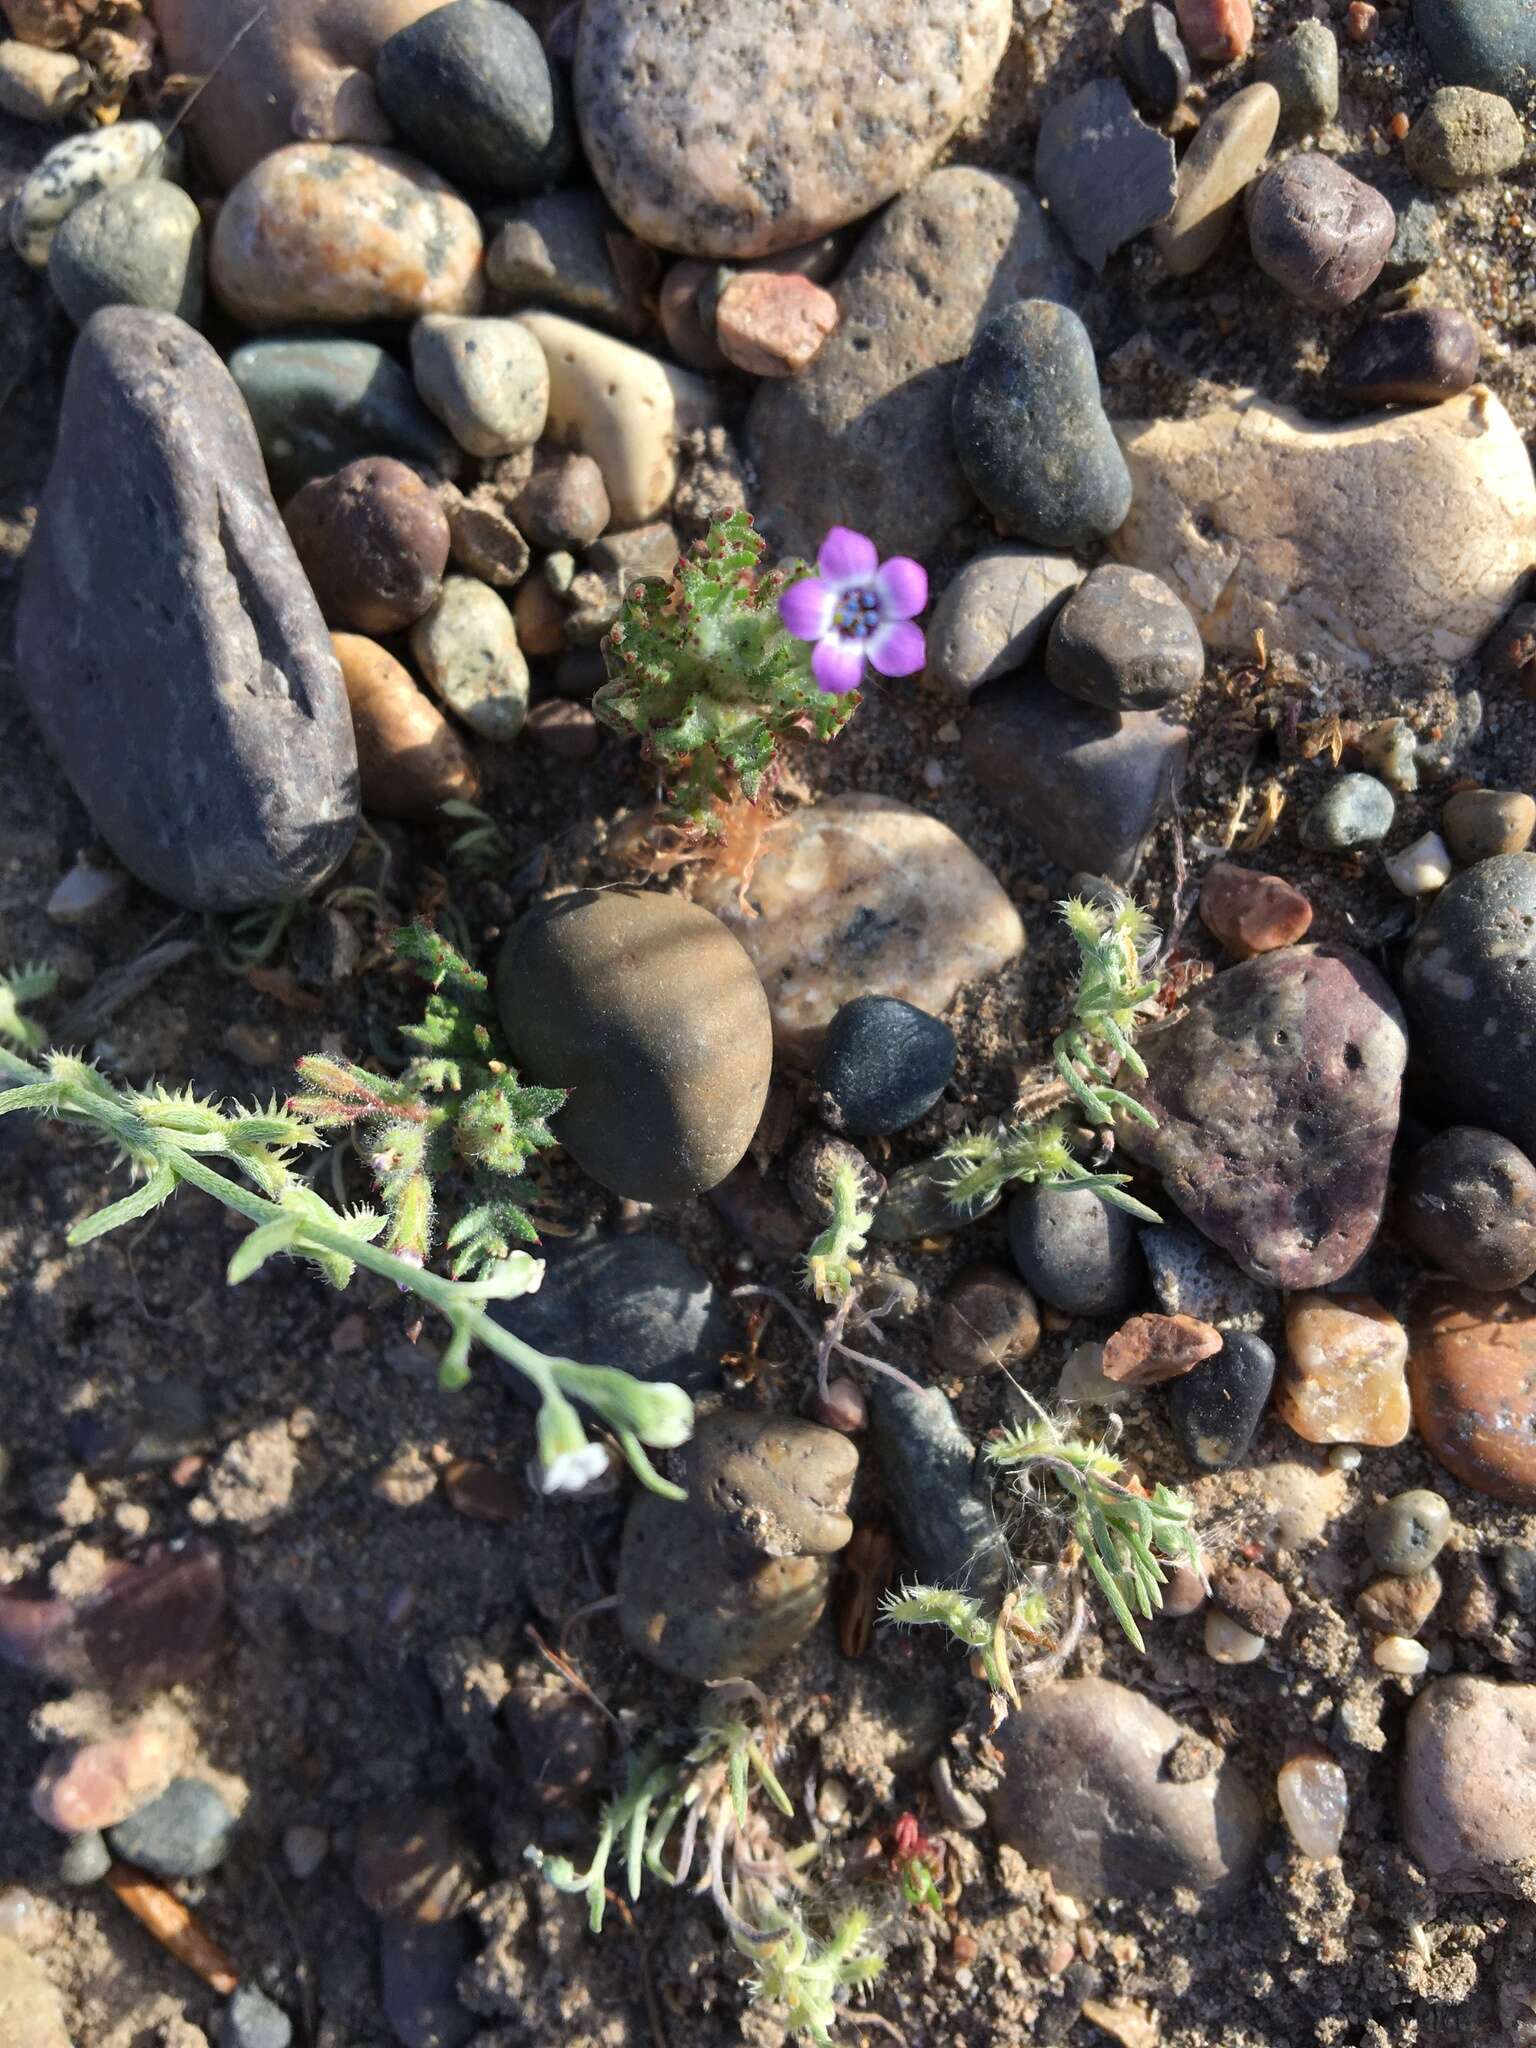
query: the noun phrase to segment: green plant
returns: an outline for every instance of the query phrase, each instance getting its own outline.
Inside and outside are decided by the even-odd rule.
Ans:
[[[0,1044],[7,1043],[24,1051],[39,1051],[46,1043],[46,1035],[41,1026],[23,1014],[24,1008],[34,1003],[46,1000],[57,989],[58,977],[55,971],[40,963],[28,963],[0,974]]]
[[[511,1064],[485,977],[430,927],[415,923],[394,934],[395,955],[428,981],[431,991],[422,1023],[403,1028],[402,1035],[422,1050],[396,1077],[380,1076],[332,1055],[306,1055],[296,1065],[306,1089],[290,1098],[286,1108],[305,1124],[320,1130],[351,1128],[369,1165],[387,1218],[385,1249],[401,1258],[426,1265],[433,1253],[440,1183],[450,1172],[468,1175],[470,1199],[446,1237],[452,1278],[473,1279],[506,1258],[516,1242],[537,1243],[537,1232],[523,1205],[534,1191],[521,1176],[530,1156],[557,1143],[546,1122],[565,1102],[565,1090],[523,1086]]]
[[[856,1255],[865,1249],[874,1211],[867,1203],[867,1181],[851,1148],[842,1147],[830,1152],[821,1173],[818,1191],[831,1209],[828,1222],[812,1243],[804,1261],[804,1279],[819,1301],[834,1305],[849,1296],[861,1271]]]
[[[1064,1087],[1090,1125],[1108,1127],[1117,1113],[1153,1127],[1156,1120],[1141,1103],[1115,1086],[1111,1060],[1140,1078],[1147,1072],[1132,1043],[1141,1007],[1156,994],[1156,984],[1143,978],[1139,960],[1156,934],[1144,910],[1129,900],[1112,909],[1071,897],[1057,906],[1078,949],[1079,967],[1070,1020],[1053,1043],[1053,1064]],[[969,1215],[993,1205],[1007,1185],[1014,1182],[1089,1188],[1140,1219],[1159,1223],[1157,1213],[1126,1192],[1128,1175],[1091,1170],[1077,1159],[1064,1119],[1059,1114],[960,1137],[940,1155],[955,1166],[947,1185],[950,1206]]]
[[[740,510],[711,528],[667,579],[651,578],[633,587],[603,647],[609,679],[593,696],[593,711],[614,730],[638,737],[661,772],[675,815],[693,828],[718,833],[720,811],[740,795],[755,800],[771,772],[783,741],[797,733],[828,741],[844,726],[860,699],[821,691],[811,671],[811,648],[784,628],[777,599],[807,572],[803,563],[765,572],[760,565],[765,545],[746,512]]]
[[[504,874],[512,864],[513,854],[511,844],[499,823],[480,807],[465,799],[450,798],[437,807],[441,815],[464,827],[450,843],[448,850],[449,858],[477,873],[495,875]]]

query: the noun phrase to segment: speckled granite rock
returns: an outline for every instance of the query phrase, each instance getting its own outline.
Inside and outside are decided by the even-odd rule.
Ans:
[[[119,859],[146,884],[191,909],[231,910],[294,898],[320,882],[343,858],[358,825],[357,760],[342,678],[323,619],[271,497],[251,421],[232,381],[209,345],[175,315],[116,306],[96,314],[80,334],[66,386],[58,447],[26,562],[17,620],[17,673],[29,706],[94,822]]]
[[[1155,1131],[1125,1120],[1117,1128],[1124,1149],[1161,1173],[1167,1193],[1196,1225],[1255,1279],[1285,1289],[1321,1288],[1351,1270],[1381,1221],[1407,1040],[1397,1001],[1374,967],[1347,948],[1327,945],[1286,948],[1229,968],[1195,993],[1182,1020],[1142,1041],[1150,1075],[1138,1092],[1159,1120]]]
[[[1536,1774],[1530,1766],[1536,1749],[1536,1687],[1459,1674],[1433,1681],[1413,1704],[1406,1723],[1400,1792],[1400,1823],[1405,1846],[1434,1883],[1446,1892],[1490,1892],[1517,1899],[1528,1899],[1533,1841],[1536,1837]]]
[[[814,1059],[831,1018],[844,1003],[861,994],[894,995],[936,1016],[944,1010],[961,984],[997,970],[1024,950],[1023,924],[998,882],[949,827],[889,797],[852,792],[791,813],[769,830],[748,888],[749,913],[738,906],[738,882],[727,876],[702,877],[697,899],[718,914],[747,948],[767,991],[778,1049],[797,1058]]]
[[[1377,661],[1458,663],[1473,653],[1514,601],[1536,552],[1536,484],[1522,437],[1497,397],[1478,387],[1443,404],[1336,425],[1318,424],[1248,393],[1193,419],[1122,423],[1117,428],[1135,486],[1131,514],[1111,545],[1120,558],[1160,574],[1185,599],[1211,648],[1250,658],[1260,630],[1270,653],[1311,654],[1339,667],[1362,670]],[[1425,548],[1426,521],[1432,523],[1438,545]]]
[[[1086,277],[1027,185],[977,168],[954,166],[933,173],[893,205],[865,234],[836,289],[843,322],[806,373],[760,388],[748,416],[747,441],[760,481],[758,500],[765,529],[782,550],[812,557],[829,525],[844,523],[875,538],[883,554],[931,555],[950,527],[973,511],[974,501],[954,449],[950,414],[958,368],[983,320],[1017,299],[1040,297],[1076,303]]]
[[[866,214],[919,177],[987,86],[1006,46],[1012,14],[1006,0],[720,0],[706,8],[679,9],[667,0],[585,0],[574,67],[577,109],[587,156],[614,209],[643,240],[689,254],[742,258],[788,248]]]

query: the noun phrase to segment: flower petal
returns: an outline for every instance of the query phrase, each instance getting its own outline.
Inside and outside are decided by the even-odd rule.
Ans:
[[[835,634],[831,634],[819,640],[812,657],[812,668],[820,688],[828,694],[847,694],[859,688],[863,674],[865,644]]]
[[[823,540],[818,556],[818,567],[822,577],[835,586],[868,581],[874,577],[879,564],[878,552],[873,542],[865,536],[845,527],[833,525]]]
[[[916,617],[928,603],[928,576],[923,566],[911,558],[895,557],[886,561],[879,569],[873,581],[881,603],[882,616],[889,620],[906,620]]]
[[[865,644],[870,662],[881,675],[891,678],[905,677],[922,670],[926,657],[925,639],[922,630],[908,620],[886,622]]]
[[[794,583],[779,598],[778,609],[783,624],[792,635],[803,640],[818,640],[830,629],[837,601],[837,592],[818,577],[808,577]]]

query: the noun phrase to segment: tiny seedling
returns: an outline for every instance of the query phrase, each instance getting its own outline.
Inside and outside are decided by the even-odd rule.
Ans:
[[[28,963],[7,972],[0,972],[0,1044],[8,1044],[22,1052],[36,1052],[47,1044],[46,1033],[38,1023],[24,1014],[26,1007],[45,1000],[57,990],[58,977],[55,971],[40,963]]]
[[[818,1190],[830,1212],[826,1225],[811,1244],[804,1263],[804,1280],[819,1301],[834,1306],[850,1297],[862,1270],[857,1257],[866,1247],[868,1233],[873,1221],[873,1209],[868,1202],[868,1180],[852,1147],[829,1148],[820,1172]]]

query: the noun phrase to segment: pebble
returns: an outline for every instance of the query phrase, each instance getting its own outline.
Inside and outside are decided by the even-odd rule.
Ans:
[[[1191,84],[1191,69],[1173,12],[1157,0],[1146,0],[1133,11],[1121,29],[1117,45],[1120,62],[1136,98],[1157,119],[1166,119],[1180,106]]]
[[[1124,1150],[1161,1173],[1165,1189],[1193,1224],[1263,1284],[1293,1289],[1324,1286],[1351,1270],[1370,1243],[1382,1217],[1407,1044],[1402,1018],[1390,989],[1368,960],[1344,947],[1307,945],[1271,952],[1227,969],[1194,993],[1182,1019],[1144,1043],[1150,1078],[1139,1086],[1141,1098],[1159,1121],[1157,1130],[1125,1122],[1117,1132]]]
[[[67,1885],[77,1887],[93,1884],[101,1878],[111,1866],[112,1857],[103,1834],[98,1829],[88,1829],[71,1836],[60,1859],[59,1872],[61,1881]]]
[[[411,653],[436,696],[482,739],[503,744],[515,740],[526,718],[530,688],[527,664],[518,643],[511,611],[494,589],[474,577],[449,574],[434,605],[410,628]]]
[[[354,340],[285,338],[246,343],[229,358],[229,368],[251,413],[275,493],[285,500],[311,479],[329,476],[356,460],[388,455],[446,476],[456,474],[461,458],[457,445],[420,403],[406,371],[377,344]]]
[[[549,1353],[620,1368],[646,1381],[679,1383],[695,1393],[716,1382],[721,1355],[734,1344],[734,1329],[727,1303],[710,1278],[675,1243],[644,1231],[631,1235],[603,1237],[561,1254],[548,1245],[545,1276],[539,1291],[490,1312],[526,1341]],[[509,1386],[527,1386],[522,1373],[510,1365],[500,1368]]]
[[[1211,1580],[1210,1597],[1214,1607],[1228,1618],[1267,1642],[1277,1641],[1283,1634],[1292,1617],[1293,1605],[1283,1586],[1269,1573],[1254,1565],[1233,1563],[1214,1574]]]
[[[530,659],[560,655],[566,648],[564,627],[565,609],[542,575],[533,575],[519,584],[512,599],[513,616],[520,645]],[[528,729],[533,733],[537,728],[536,714],[542,707],[536,703],[530,710]]]
[[[1353,772],[1331,778],[1319,800],[1304,814],[1299,833],[1302,845],[1314,851],[1342,852],[1378,844],[1391,830],[1396,808],[1392,792],[1374,776]]]
[[[512,589],[526,578],[531,559],[529,546],[506,512],[504,498],[493,484],[478,484],[467,497],[446,482],[439,488],[439,501],[448,525],[451,558],[457,567],[498,589]]]
[[[559,185],[570,166],[575,142],[563,73],[549,64],[535,27],[519,13],[495,0],[451,0],[394,33],[380,46],[374,66],[375,90],[386,114],[414,152],[449,180],[488,194],[513,197]]]
[[[1026,1283],[1041,1300],[1069,1315],[1106,1318],[1123,1316],[1135,1307],[1144,1282],[1144,1269],[1134,1222],[1126,1211],[1104,1200],[1095,1190],[1045,1187],[1022,1190],[1010,1202],[1007,1221],[1010,1251]]]
[[[128,1692],[172,1684],[201,1675],[216,1643],[225,1605],[225,1583],[220,1553],[209,1544],[188,1544],[176,1549],[153,1547],[140,1565],[116,1564],[83,1592],[44,1600],[0,1592],[0,1658],[37,1675]]]
[[[862,1433],[867,1426],[868,1418],[867,1404],[862,1391],[854,1381],[843,1377],[830,1382],[825,1396],[817,1393],[810,1404],[813,1418],[825,1426],[852,1435]]]
[[[1366,1295],[1301,1292],[1289,1296],[1286,1305],[1287,1352],[1282,1362],[1275,1397],[1276,1414],[1298,1435],[1314,1444],[1344,1443],[1377,1447],[1400,1443],[1409,1431],[1410,1407],[1405,1369],[1409,1335],[1395,1317]]]
[[[129,121],[65,139],[49,149],[13,195],[9,211],[10,242],[24,262],[39,270],[47,266],[54,234],[71,212],[98,193],[146,177],[174,176],[180,167],[182,151],[150,121]]]
[[[231,1995],[224,2009],[220,2024],[219,2048],[289,2048],[293,2038],[293,2027],[286,2014],[258,1989],[248,1984],[241,1984]]]
[[[436,491],[412,467],[388,455],[361,459],[304,485],[286,504],[282,517],[306,575],[329,625],[360,633],[385,635],[412,624],[438,600],[449,553],[449,527]]]
[[[221,305],[246,327],[261,330],[298,322],[348,323],[475,311],[481,294],[481,236],[474,214],[447,184],[409,158],[385,149],[319,142],[292,144],[265,158],[230,192],[217,214],[210,249],[210,282]]]
[[[1139,1235],[1154,1291],[1165,1314],[1190,1314],[1223,1330],[1262,1331],[1273,1311],[1273,1293],[1237,1269],[1209,1240],[1179,1221],[1141,1228]]]
[[[569,763],[590,761],[600,751],[603,734],[589,706],[558,699],[553,699],[532,705],[526,723],[526,729],[531,739],[554,759]]]
[[[1491,1892],[1512,1898],[1523,1898],[1536,1819],[1536,1782],[1527,1765],[1536,1730],[1536,1687],[1459,1674],[1434,1680],[1414,1702],[1405,1725],[1398,1819],[1405,1846],[1433,1883],[1446,1892]]]
[[[1213,1662],[1225,1665],[1242,1665],[1255,1662],[1266,1653],[1266,1640],[1214,1608],[1206,1610],[1203,1628],[1204,1649]]]
[[[582,549],[598,539],[610,523],[610,507],[601,469],[589,455],[560,456],[536,469],[514,498],[511,509],[515,522],[534,547],[547,550]]]
[[[63,875],[48,897],[44,912],[51,921],[66,927],[85,926],[99,921],[119,910],[127,894],[130,879],[119,868],[96,864],[81,857]]]
[[[1395,201],[1397,224],[1393,245],[1378,281],[1383,287],[1399,287],[1420,277],[1436,262],[1443,251],[1444,229],[1436,202],[1422,195],[1399,191]]]
[[[1281,98],[1281,128],[1287,136],[1315,134],[1335,120],[1339,107],[1339,56],[1336,36],[1324,21],[1303,20],[1283,39],[1269,44],[1257,65],[1259,78],[1273,87]]]
[[[1216,861],[1207,871],[1201,882],[1198,911],[1202,922],[1235,960],[1243,960],[1299,942],[1311,927],[1313,907],[1301,891],[1280,877],[1251,870],[1226,861]]]
[[[876,1242],[901,1242],[945,1235],[956,1229],[964,1219],[950,1206],[947,1189],[951,1168],[947,1162],[920,1160],[892,1174],[887,1189],[877,1202],[870,1234]],[[996,1207],[996,1197],[971,1212],[970,1221]]]
[[[71,2048],[71,2038],[65,2023],[61,1999],[44,1970],[19,1943],[0,1935],[0,2038],[33,2048]]]
[[[970,772],[1002,814],[1062,867],[1126,883],[1134,876],[1149,837],[1178,797],[1188,756],[1189,730],[1152,712],[1113,713],[1084,705],[1028,673],[1004,678],[978,691],[963,730],[964,760]]]
[[[1430,1569],[1407,1576],[1388,1573],[1368,1584],[1355,1599],[1355,1610],[1363,1623],[1385,1635],[1411,1637],[1417,1634],[1437,1606],[1442,1595],[1442,1583],[1438,1572]]]
[[[1139,1389],[1176,1379],[1222,1349],[1222,1333],[1191,1316],[1144,1313],[1131,1318],[1105,1342],[1101,1364],[1105,1377],[1119,1385]]]
[[[331,641],[341,668],[356,737],[361,801],[366,813],[406,819],[431,817],[449,799],[473,801],[480,791],[479,773],[459,734],[415,682],[408,671],[379,643],[358,634],[334,633]]]
[[[847,793],[791,812],[766,831],[742,906],[740,879],[726,874],[701,876],[696,896],[740,938],[766,988],[779,1051],[809,1064],[817,1056],[833,1018],[845,1003],[862,994],[896,997],[935,1017],[947,1008],[960,986],[995,972],[1023,952],[1023,923],[1002,888],[953,831],[940,820],[881,794]]]
[[[1182,1886],[1223,1900],[1239,1895],[1259,1853],[1265,1827],[1259,1802],[1236,1766],[1224,1758],[1206,1775],[1181,1782],[1167,1770],[1167,1759],[1188,1734],[1184,1726],[1146,1698],[1106,1679],[1089,1676],[1029,1691],[994,1736],[1006,1759],[1006,1776],[991,1805],[996,1835],[1078,1900],[1161,1897]]]
[[[113,1854],[158,1877],[176,1879],[203,1876],[223,1863],[231,1847],[236,1817],[214,1786],[198,1778],[176,1778],[161,1795],[106,1831]]]
[[[806,0],[794,17],[793,46],[805,61],[766,61],[763,22],[755,7],[738,0],[682,15],[656,0],[586,0],[577,43],[574,82],[582,139],[597,181],[622,219],[645,242],[691,255],[751,258],[788,248],[867,215],[918,180],[985,91],[1006,45],[1012,17],[1003,0],[839,0]]]
[[[352,1870],[353,1887],[362,1903],[379,1917],[429,1926],[444,1923],[462,1915],[477,1887],[472,1848],[457,1815],[445,1804],[408,1798],[368,1812],[359,1825]]]
[[[1114,531],[1123,522],[1131,501],[1131,478],[1103,410],[1092,343],[1079,317],[1068,307],[1036,298],[1007,307],[982,326],[964,362],[954,392],[954,434],[961,465],[978,496],[1007,531],[1048,546],[1081,547]]]
[[[569,588],[564,628],[567,641],[578,647],[595,646],[616,622],[626,596],[638,581],[668,578],[678,562],[681,550],[677,530],[665,521],[655,521],[624,533],[609,533],[587,550],[583,567]]]
[[[1055,616],[1047,646],[1046,674],[1053,687],[1092,706],[1111,711],[1148,710],[1163,707],[1199,684],[1205,672],[1205,653],[1198,627],[1181,601],[1160,578],[1141,570],[1110,562],[1095,568]]]
[[[835,1555],[847,1546],[854,1528],[846,1511],[860,1457],[847,1435],[794,1416],[724,1409],[701,1420],[684,1455],[689,1502],[714,1523],[722,1541],[774,1558]]]
[[[458,1921],[420,1925],[387,1918],[379,1925],[380,2003],[382,2014],[400,2048],[464,2048],[480,2030],[477,2019],[458,2003],[457,1988],[460,1973],[474,1949],[469,1931]]]
[[[231,910],[293,899],[317,885],[340,863],[356,831],[355,753],[341,679],[323,622],[270,498],[256,439],[223,365],[199,334],[171,314],[117,306],[100,312],[76,344],[65,389],[58,444],[26,560],[17,617],[17,676],[42,732],[114,855],[145,884],[190,909]],[[166,730],[178,732],[177,749],[165,749]]]
[[[1317,1861],[1338,1856],[1350,1809],[1346,1772],[1333,1758],[1310,1752],[1290,1758],[1277,1773],[1276,1790],[1283,1819],[1300,1854]]]
[[[1404,160],[1420,182],[1437,190],[1460,191],[1510,171],[1521,162],[1526,148],[1522,121],[1506,98],[1469,87],[1450,85],[1434,93],[1408,133],[1404,146]]]
[[[1178,178],[1173,142],[1141,119],[1125,86],[1117,78],[1092,79],[1049,109],[1040,127],[1034,163],[1034,182],[1079,257],[1100,271],[1111,254],[1155,223],[1164,221],[1174,207]]]
[[[501,1707],[502,1718],[517,1748],[525,1800],[541,1813],[578,1801],[600,1783],[609,1757],[609,1726],[600,1709],[547,1667],[523,1667],[514,1679]]]
[[[630,529],[657,518],[666,508],[678,479],[677,444],[687,432],[713,424],[718,415],[715,389],[704,381],[622,341],[553,313],[537,311],[518,316],[544,352],[550,376],[547,436],[558,447],[590,455],[599,465],[616,526]]]
[[[713,375],[730,367],[717,338],[715,315],[721,290],[733,274],[728,267],[703,259],[683,258],[669,267],[658,298],[657,316],[672,354],[689,367]]]
[[[1242,193],[1262,169],[1281,117],[1281,97],[1272,83],[1258,83],[1241,90],[1204,119],[1179,164],[1176,201],[1169,217],[1154,229],[1153,240],[1170,276],[1191,276],[1216,254],[1238,209]],[[1331,48],[1333,38],[1323,30]]]
[[[529,1081],[574,1090],[559,1118],[561,1141],[581,1169],[612,1193],[653,1204],[685,1200],[719,1183],[744,1155],[764,1105],[773,1060],[769,1010],[751,958],[721,922],[701,906],[639,889],[575,891],[538,906],[521,920],[505,943],[497,973],[497,1000],[513,1056]],[[628,971],[636,957],[648,964],[644,977]],[[614,1044],[625,1046],[623,1061],[614,1061]]]
[[[201,318],[204,294],[203,218],[195,202],[181,188],[163,179],[145,177],[100,191],[73,209],[53,234],[48,257],[49,283],[60,302],[79,327],[104,305],[125,304],[175,313],[195,327]]]
[[[1373,1648],[1372,1661],[1374,1666],[1393,1675],[1409,1678],[1421,1676],[1428,1667],[1429,1653],[1425,1646],[1408,1637],[1389,1635],[1379,1638]]]
[[[1045,634],[1065,598],[1082,583],[1083,571],[1071,556],[1010,546],[988,549],[973,557],[949,583],[933,612],[927,633],[928,671],[962,701],[982,684],[1023,666]]]
[[[1383,869],[1388,878],[1401,893],[1411,898],[1439,891],[1450,878],[1454,865],[1448,850],[1438,834],[1430,831],[1396,854],[1383,860]]]
[[[284,1861],[291,1875],[301,1883],[319,1871],[329,1854],[330,1839],[326,1829],[315,1825],[298,1823],[285,1828],[282,1840]]]
[[[894,1133],[921,1119],[941,1097],[954,1072],[957,1050],[953,1033],[943,1021],[898,998],[864,994],[843,1005],[831,1021],[816,1069],[816,1081],[823,1099],[823,1113],[832,1128],[862,1136]]]
[[[628,241],[599,194],[586,189],[566,189],[524,199],[490,217],[498,223],[485,257],[487,279],[501,304],[509,308],[538,304],[636,336],[649,325],[636,281],[614,264],[614,247]],[[665,329],[665,286],[660,315]]]
[[[970,516],[975,504],[952,439],[952,404],[959,364],[988,315],[1018,299],[1053,298],[1075,303],[1083,277],[1059,231],[1026,184],[969,165],[935,171],[893,204],[864,234],[838,286],[843,321],[810,368],[798,378],[763,383],[747,415],[746,449],[757,471],[765,530],[783,552],[813,557],[829,525],[844,523],[874,538],[882,554],[932,559],[954,525]],[[942,293],[930,283],[935,249],[945,251]]]
[[[437,313],[416,321],[411,331],[411,361],[415,386],[427,408],[450,429],[460,446],[475,457],[492,458],[533,446],[543,434],[549,404],[550,376],[542,348],[527,329],[514,320],[459,317]],[[451,0],[452,7],[484,4],[506,14],[499,0]]]
[[[792,273],[749,271],[734,275],[717,297],[715,330],[718,345],[729,364],[759,378],[795,376],[809,365],[838,324],[838,307],[833,295],[809,279]]]
[[[1450,1507],[1441,1495],[1426,1488],[1414,1488],[1396,1495],[1372,1511],[1365,1524],[1365,1539],[1373,1560],[1385,1572],[1411,1578],[1426,1573],[1440,1555],[1453,1527]]]
[[[1016,1572],[988,1491],[975,1482],[976,1446],[962,1429],[945,1394],[931,1387],[919,1392],[881,1375],[869,1381],[868,1396],[870,1439],[911,1574],[923,1583],[961,1587],[984,1599],[999,1599]]]
[[[1512,95],[1522,90],[1536,71],[1536,22],[1524,0],[1413,0],[1413,23],[1436,71],[1447,80]]]
[[[1163,1591],[1162,1612],[1169,1619],[1187,1618],[1202,1609],[1207,1599],[1207,1588],[1202,1574],[1185,1561],[1167,1568],[1167,1578]]]
[[[1366,404],[1434,404],[1464,392],[1477,380],[1482,344],[1478,330],[1464,313],[1448,307],[1423,306],[1407,308],[1380,316],[1362,327],[1333,359],[1330,370],[1335,387],[1343,397]]]
[[[1496,855],[1525,852],[1536,829],[1536,802],[1526,793],[1467,788],[1452,795],[1446,802],[1441,815],[1441,831],[1458,864],[1471,865]]]
[[[1396,217],[1388,200],[1333,159],[1321,154],[1296,155],[1266,172],[1253,191],[1248,210],[1248,232],[1254,260],[1292,299],[1309,308],[1334,309],[1354,302],[1372,285],[1384,264],[1396,232]]]
[[[940,1372],[968,1377],[1020,1363],[1034,1354],[1039,1342],[1041,1325],[1035,1299],[1014,1275],[999,1265],[979,1261],[963,1268],[949,1283],[935,1319],[932,1341],[934,1363]]]
[[[1237,1464],[1244,1457],[1267,1408],[1276,1370],[1275,1353],[1262,1338],[1249,1332],[1228,1330],[1220,1352],[1169,1384],[1167,1396],[1169,1424],[1184,1456],[1198,1469],[1218,1470]]]
[[[1438,406],[1369,416],[1346,426],[1318,423],[1245,392],[1194,418],[1122,423],[1117,428],[1135,486],[1130,515],[1113,542],[1117,556],[1164,576],[1200,621],[1208,648],[1250,661],[1258,632],[1271,655],[1312,656],[1342,670],[1365,670],[1377,663],[1461,662],[1477,651],[1518,596],[1526,563],[1536,554],[1536,480],[1518,431],[1498,400],[1480,387]],[[1441,507],[1436,526],[1446,544],[1425,553],[1423,506]]]
[[[23,121],[45,124],[64,121],[91,88],[91,71],[70,52],[43,49],[14,38],[0,43],[0,111]]]
[[[1177,19],[1185,41],[1193,55],[1206,64],[1225,64],[1246,55],[1253,36],[1254,22],[1249,0],[1176,0]]]
[[[1426,912],[1409,943],[1402,974],[1403,999],[1414,1031],[1414,1045],[1442,1092],[1443,1113],[1507,1137],[1529,1155],[1536,1151],[1536,1095],[1529,1086],[1529,1048],[1536,1035],[1536,991],[1530,967],[1536,959],[1536,853],[1515,853],[1487,859],[1453,877]]]
[[[1498,1296],[1444,1288],[1416,1315],[1412,1327],[1409,1366],[1415,1421],[1420,1435],[1438,1462],[1474,1491],[1525,1508],[1536,1507],[1536,1412],[1532,1408],[1536,1381],[1536,1312],[1517,1294]]]

